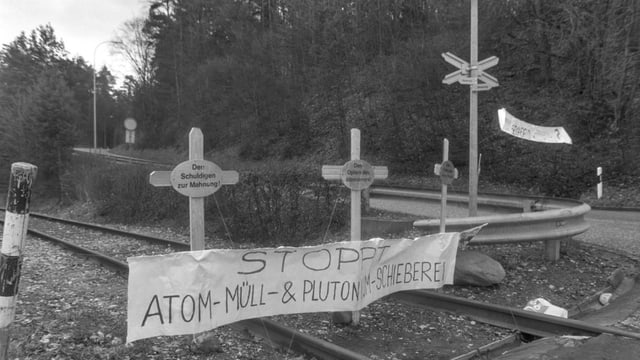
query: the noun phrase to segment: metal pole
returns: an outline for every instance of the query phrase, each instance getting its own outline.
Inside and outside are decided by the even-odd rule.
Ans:
[[[478,174],[478,139],[477,119],[478,95],[477,90],[473,84],[470,87],[470,111],[469,136],[469,216],[477,216],[477,211]],[[477,0],[471,0],[471,16],[470,53],[470,63],[471,71],[477,73],[478,57],[478,4]],[[471,73],[472,76],[477,80],[475,73]]]
[[[97,152],[97,123],[96,100],[97,96],[96,91],[96,53],[99,46],[106,43],[111,43],[111,41],[105,41],[98,43],[94,49],[93,58],[93,148],[94,152]]]
[[[93,149],[95,153],[97,149],[97,133],[96,126],[97,122],[96,109],[96,80],[95,59],[95,50],[94,53],[94,61],[93,82]]]
[[[9,328],[15,317],[15,309],[21,270],[23,246],[27,234],[29,207],[32,185],[37,173],[37,167],[28,163],[12,163],[9,189],[7,199],[4,227],[0,252],[0,360],[8,359],[8,350],[10,342]]]

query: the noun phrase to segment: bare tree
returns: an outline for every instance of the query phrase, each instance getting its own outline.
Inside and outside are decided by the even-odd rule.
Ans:
[[[136,73],[138,82],[140,86],[145,86],[149,84],[154,70],[152,62],[154,51],[154,46],[153,41],[149,34],[145,31],[145,24],[146,20],[142,17],[138,17],[125,22],[116,35],[112,43],[115,49],[127,58]]]

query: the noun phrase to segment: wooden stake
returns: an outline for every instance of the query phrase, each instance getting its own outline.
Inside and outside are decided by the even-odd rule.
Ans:
[[[19,162],[12,164],[9,189],[7,200],[4,225],[0,255],[0,360],[8,359],[8,351],[10,340],[9,327],[15,316],[15,308],[21,269],[24,241],[27,234],[31,188],[37,173],[37,167],[31,164]]]
[[[447,186],[452,183],[453,180],[458,178],[458,171],[455,167],[452,162],[448,160],[449,146],[448,138],[443,140],[443,162],[440,164],[436,164],[434,168],[434,173],[440,176],[442,185],[441,196],[441,206],[440,229],[440,233],[444,233],[445,231],[446,214],[447,214],[446,208],[447,198]]]
[[[361,190],[352,190],[350,191],[351,195],[351,235],[350,237],[351,241],[361,241]],[[359,129],[351,129],[350,133],[351,137],[350,160],[360,160],[360,133]]]
[[[190,219],[190,247],[191,251],[201,250],[205,250],[204,240],[205,236],[204,227],[204,197],[189,197]],[[192,128],[189,134],[189,160],[199,160],[203,159],[203,134],[199,128]]]
[[[441,192],[441,206],[440,229],[440,233],[444,233],[445,231],[446,214],[447,192],[447,184],[443,181]],[[448,161],[449,144],[448,139],[445,138],[443,141],[443,163]]]

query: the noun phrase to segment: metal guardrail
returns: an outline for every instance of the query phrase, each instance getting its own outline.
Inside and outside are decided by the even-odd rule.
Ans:
[[[545,241],[547,257],[552,260],[557,260],[559,256],[560,241],[582,233],[588,230],[589,226],[584,217],[591,209],[589,205],[575,200],[538,197],[478,194],[478,208],[488,207],[506,209],[511,209],[512,213],[482,216],[457,218],[447,218],[445,222],[448,231],[460,231],[484,224],[488,224],[473,240],[470,245],[479,245],[509,243],[527,241]],[[375,186],[370,189],[370,197],[388,197],[418,199],[430,202],[440,202],[440,192],[432,190],[389,188]],[[440,219],[424,219],[414,221],[413,226],[430,233],[438,233],[440,224]],[[448,202],[469,202],[466,194],[455,193],[448,196]]]
[[[161,168],[170,168],[173,166],[171,164],[163,163],[155,161],[121,155],[109,152],[109,149],[102,149],[80,148],[74,148],[74,152],[77,154],[83,154],[102,157],[111,161],[128,164],[147,165],[152,165],[157,166]]]

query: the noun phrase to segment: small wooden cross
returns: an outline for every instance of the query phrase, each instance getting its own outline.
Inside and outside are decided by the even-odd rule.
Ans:
[[[375,179],[385,179],[388,175],[388,167],[372,166],[367,162],[360,159],[360,130],[355,128],[351,130],[351,160],[342,166],[330,165],[324,165],[322,168],[322,177],[326,180],[341,180],[345,186],[351,189],[351,241],[361,241],[361,192],[369,187]],[[359,321],[359,311],[351,312],[351,321],[345,321],[357,324]]]
[[[199,128],[192,128],[189,134],[189,160],[179,164],[171,171],[153,171],[149,177],[150,184],[157,187],[164,187],[171,186],[180,193],[189,197],[190,217],[190,241],[191,251],[204,250],[204,198],[214,193],[223,185],[237,184],[240,175],[235,171],[224,171],[212,162],[204,160],[203,143],[203,134]]]
[[[440,176],[442,182],[441,201],[441,207],[440,230],[441,234],[445,232],[446,205],[447,197],[447,186],[452,183],[453,180],[458,178],[458,170],[454,166],[452,162],[448,160],[449,146],[448,138],[443,140],[443,160],[442,164],[435,164],[434,169],[434,173]]]

